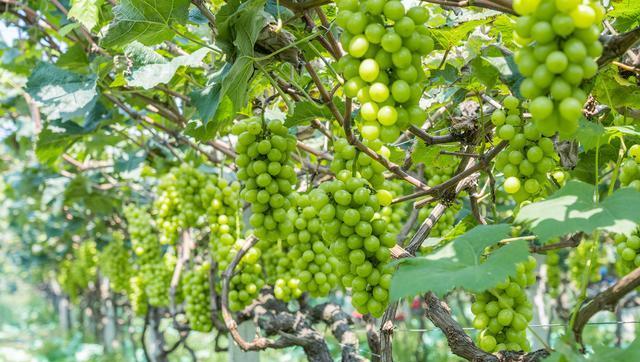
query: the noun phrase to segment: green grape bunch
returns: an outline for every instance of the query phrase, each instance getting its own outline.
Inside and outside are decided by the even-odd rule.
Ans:
[[[129,285],[127,297],[131,304],[131,307],[135,315],[140,316],[146,315],[148,307],[147,294],[146,296],[144,281],[142,277],[137,275],[131,277],[129,281]]]
[[[620,182],[622,186],[632,187],[640,191],[640,145],[635,145],[631,146],[627,152],[628,156],[622,163],[620,169]]]
[[[130,279],[133,272],[131,265],[131,257],[130,252],[124,243],[124,236],[122,232],[114,232],[112,241],[99,253],[99,263],[102,274],[109,278],[110,287],[114,292],[127,293],[130,287]]]
[[[172,270],[169,269],[163,257],[161,246],[153,226],[151,215],[144,210],[133,205],[127,205],[123,211],[128,222],[128,231],[131,238],[132,245],[134,252],[137,257],[136,261],[139,267],[140,276],[145,289],[149,304],[153,306],[169,306],[169,287]]]
[[[376,194],[370,187],[365,179],[353,176],[351,172],[344,170],[339,172],[335,180],[323,183],[310,193],[310,202],[315,208],[323,226],[322,236],[326,243],[330,243],[330,250],[335,258],[335,269],[343,287],[352,289],[351,303],[362,314],[370,313],[377,317],[381,316],[389,301],[389,292],[391,277],[393,270],[389,265],[390,257],[390,248],[396,244],[396,236],[387,230],[387,223],[376,214],[381,208],[380,198],[385,198],[384,194]]]
[[[160,243],[173,245],[178,238],[180,231],[193,227],[201,227],[205,221],[201,217],[209,207],[211,196],[206,193],[207,185],[216,181],[214,175],[208,175],[186,163],[172,169],[160,179],[157,189],[158,196],[154,203],[154,208],[157,215],[156,224],[160,233]]]
[[[588,276],[588,283],[596,283],[602,280],[602,276],[599,269],[607,263],[606,250],[602,248],[596,240],[590,239],[583,239],[577,247],[571,250],[567,259],[567,263],[569,272],[568,274],[570,279],[579,290],[583,287],[584,277],[587,264],[590,262],[590,272]]]
[[[213,327],[211,311],[210,292],[210,279],[209,274],[211,266],[208,262],[195,266],[195,268],[185,273],[183,277],[182,283],[185,300],[185,311],[190,327],[194,330],[202,332],[209,332]]]
[[[546,253],[546,266],[547,288],[551,297],[555,298],[559,296],[559,289],[561,284],[562,278],[561,259],[561,255],[556,251],[553,250]]]
[[[258,295],[260,291],[265,284],[262,265],[259,263],[261,255],[260,248],[252,247],[247,252],[241,260],[230,280],[229,293],[229,307],[231,311],[239,311],[251,303]],[[229,254],[227,254],[227,263],[231,262],[235,256],[240,250],[245,241],[244,239],[238,239],[232,246]],[[226,265],[222,262],[221,266]]]
[[[236,162],[239,168],[237,175],[238,179],[244,182],[244,187],[240,194],[243,199],[251,204],[251,211],[250,224],[254,229],[255,236],[262,240],[273,242],[284,239],[293,229],[291,223],[286,223],[287,217],[287,211],[291,206],[287,196],[291,194],[297,182],[295,170],[290,159],[290,155],[296,148],[296,138],[289,134],[282,121],[278,120],[263,121],[258,118],[249,118],[235,124],[232,132],[239,137],[236,148],[238,155]]]
[[[496,169],[502,172],[505,178],[503,189],[519,203],[545,195],[546,187],[551,185],[547,175],[557,167],[558,156],[551,138],[544,136],[536,124],[523,119],[519,100],[512,96],[507,96],[504,101],[505,110],[495,110],[491,117],[492,123],[496,126],[498,137],[509,142],[508,146],[498,154],[495,160]]]
[[[348,54],[338,61],[337,68],[345,78],[344,95],[359,100],[360,108],[358,117],[360,132],[365,140],[373,141],[379,139],[387,143],[395,141],[403,130],[411,124],[421,126],[426,118],[426,113],[418,104],[423,92],[426,76],[422,64],[422,58],[433,51],[434,43],[425,24],[429,18],[429,10],[419,5],[406,10],[401,1],[369,0],[364,1],[352,0],[342,0],[337,2],[338,12],[335,22],[344,30],[340,37],[340,42]]]
[[[603,46],[599,41],[602,21],[606,12],[599,2],[591,0],[514,0],[513,8],[520,15],[515,24],[515,41],[522,46],[515,54],[515,60],[519,70],[525,78],[520,87],[521,94],[531,101],[529,108],[534,122],[543,135],[550,137],[559,131],[561,135],[571,136],[576,130],[588,95],[582,87],[583,81],[593,78],[598,70],[597,58],[603,53]]]
[[[615,235],[614,239],[616,254],[616,267],[620,276],[626,275],[640,266],[640,239],[637,229],[633,234],[627,237],[621,234]]]
[[[530,351],[531,347],[527,337],[526,330],[533,316],[533,309],[526,292],[527,287],[533,285],[536,281],[535,271],[536,267],[536,260],[530,256],[528,260],[517,265],[517,272],[515,277],[510,277],[493,288],[479,294],[475,295],[475,301],[470,308],[474,316],[473,327],[480,331],[477,338],[478,344],[481,349],[490,353],[507,350],[516,351]]]

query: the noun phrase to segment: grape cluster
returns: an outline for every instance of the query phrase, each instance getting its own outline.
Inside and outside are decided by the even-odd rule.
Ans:
[[[265,249],[262,255],[262,260],[267,277],[267,284],[274,285],[274,294],[276,298],[288,302],[301,296],[303,292],[302,288],[302,284],[299,278],[299,273],[301,270],[296,269],[294,265],[296,260],[290,257],[291,253],[283,242]],[[258,246],[266,245],[266,243],[258,243]]]
[[[350,172],[344,170],[339,172],[336,179],[322,184],[310,196],[310,203],[316,208],[317,214],[322,222],[322,236],[326,243],[330,243],[330,250],[335,258],[335,270],[343,286],[352,290],[352,304],[362,314],[370,313],[377,317],[381,316],[388,302],[391,275],[393,270],[388,264],[390,257],[389,248],[396,244],[395,235],[387,231],[387,223],[375,214],[381,209],[381,203],[378,197],[363,178],[353,176]]]
[[[185,300],[185,310],[191,329],[202,332],[209,332],[213,326],[211,318],[210,291],[210,280],[209,276],[210,266],[208,262],[197,266],[192,270],[185,273],[182,283]]]
[[[621,234],[615,235],[614,239],[617,256],[616,261],[616,266],[620,276],[625,275],[629,273],[638,267],[640,267],[640,238],[636,231],[634,234],[628,237]]]
[[[567,259],[568,271],[569,271],[568,276],[578,289],[582,288],[584,273],[586,269],[587,262],[591,259],[591,268],[588,283],[598,283],[602,278],[600,268],[606,264],[606,251],[597,244],[595,240],[589,239],[585,239],[580,242],[580,244],[570,252]],[[592,252],[593,248],[596,248],[595,252]]]
[[[442,183],[446,181],[451,178],[454,174],[458,165],[453,164],[448,166],[442,167],[430,167],[427,165],[424,170],[425,181],[426,179],[428,187],[433,187]]]
[[[261,253],[260,249],[256,247],[249,249],[235,269],[234,275],[230,278],[229,293],[229,308],[233,311],[238,311],[251,303],[258,295],[265,283],[263,277],[263,270],[261,264],[258,263],[261,257]],[[220,263],[221,267],[230,263],[246,241],[243,239],[238,239],[231,247],[227,256],[226,263]]]
[[[98,261],[96,244],[93,240],[84,242],[74,249],[71,255],[70,255],[60,263],[57,278],[62,289],[68,294],[71,301],[75,303],[80,295],[96,280],[97,274],[97,265]]]
[[[547,287],[549,294],[552,298],[556,298],[559,294],[559,289],[561,281],[561,271],[560,260],[561,262],[560,254],[556,251],[553,250],[546,253],[546,267]]]
[[[129,279],[130,285],[128,291],[128,299],[131,305],[133,312],[138,316],[142,316],[146,315],[148,307],[147,296],[145,292],[145,287],[143,279],[141,276],[134,276]]]
[[[509,146],[499,153],[495,160],[496,168],[504,174],[504,190],[511,195],[519,203],[543,194],[548,181],[546,176],[557,166],[557,156],[552,139],[543,135],[535,123],[523,121],[518,99],[512,96],[507,96],[504,101],[506,112],[502,110],[496,110],[491,117],[493,123],[497,128],[497,134],[500,138],[509,142]]]
[[[292,229],[286,227],[287,210],[291,207],[290,202],[287,196],[292,192],[297,182],[296,174],[290,160],[290,153],[296,149],[296,138],[288,134],[288,130],[280,120],[263,121],[258,118],[250,118],[234,124],[233,133],[238,136],[237,150],[238,154],[236,162],[239,168],[237,175],[238,179],[244,182],[244,188],[241,192],[241,197],[251,204],[251,211],[250,224],[254,229],[255,236],[262,240],[272,242],[283,239]]]
[[[130,287],[130,280],[132,272],[129,249],[124,245],[124,235],[120,232],[114,232],[112,241],[100,252],[99,259],[100,267],[102,274],[109,278],[110,286],[113,291],[117,292],[126,293]]]
[[[628,149],[628,158],[624,160],[620,168],[620,183],[624,186],[632,187],[636,189],[636,190],[640,190],[640,145],[634,145]]]
[[[171,269],[168,269],[162,255],[161,246],[153,228],[151,216],[145,211],[133,205],[126,205],[124,211],[125,216],[128,222],[128,231],[131,238],[132,246],[137,258],[142,283],[145,287],[145,294],[147,295],[149,304],[153,306],[167,306],[169,303],[169,287],[171,275]]]
[[[198,225],[199,219],[206,209],[208,205],[203,198],[203,191],[208,183],[209,176],[201,172],[188,164],[182,164],[181,166],[172,168],[169,172],[161,178],[157,188],[158,197],[154,203],[154,207],[157,213],[157,224],[160,235],[160,242],[163,244],[174,244],[178,237],[180,230],[184,230],[190,227],[194,227]]]
[[[581,87],[582,82],[595,76],[599,67],[595,59],[602,55],[603,45],[598,41],[601,30],[601,23],[605,15],[605,10],[597,1],[577,0],[514,0],[514,11],[521,15],[516,21],[514,38],[522,47],[515,55],[515,60],[521,73],[526,77],[519,88],[524,97],[532,100],[529,109],[536,125],[543,135],[551,137],[558,131],[564,135],[572,135],[577,129],[587,95]]]
[[[335,267],[337,260],[330,252],[330,243],[322,239],[323,222],[314,203],[315,199],[324,199],[325,194],[320,190],[316,189],[306,194],[294,194],[292,200],[294,208],[290,212],[290,218],[294,220],[295,231],[286,238],[289,248],[288,257],[293,267],[293,272],[300,282],[300,290],[309,292],[314,297],[326,296],[334,288],[339,285],[339,279],[336,274]]]
[[[337,68],[345,78],[344,91],[345,95],[352,98],[357,98],[361,105],[359,115],[361,135],[367,140],[379,139],[387,143],[395,141],[402,130],[413,124],[421,126],[426,118],[426,113],[418,106],[423,90],[422,83],[426,77],[422,65],[422,57],[430,53],[434,48],[434,41],[428,35],[429,31],[424,23],[430,18],[427,9],[418,5],[407,10],[401,1],[369,0],[364,1],[352,0],[342,0],[337,2],[338,12],[336,21],[344,30],[340,38],[341,45],[349,53],[338,61]]]
[[[532,305],[528,298],[525,289],[536,282],[535,270],[537,261],[531,256],[528,261],[518,264],[516,277],[509,278],[492,289],[486,291],[475,296],[475,301],[470,308],[475,317],[473,321],[474,328],[481,331],[478,336],[478,344],[480,348],[489,353],[506,350],[519,351],[530,351],[530,345],[527,339],[526,329],[533,316]]]
[[[349,144],[347,140],[343,138],[338,138],[334,143],[334,158],[330,166],[330,170],[335,174],[343,170],[347,170],[356,171],[357,175],[367,180],[373,187],[378,188],[382,187],[385,183],[384,172],[387,168],[372,159],[367,155],[358,151],[356,147]],[[388,159],[390,155],[390,150],[379,141],[366,142],[367,146],[379,154]]]

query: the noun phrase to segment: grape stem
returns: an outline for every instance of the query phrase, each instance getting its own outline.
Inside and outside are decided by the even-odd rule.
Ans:
[[[594,297],[593,299],[579,309],[575,316],[572,329],[576,342],[584,347],[582,337],[582,331],[584,327],[593,315],[602,310],[608,310],[612,311],[616,306],[619,300],[636,288],[640,286],[640,267],[636,269],[622,278],[612,286]]]

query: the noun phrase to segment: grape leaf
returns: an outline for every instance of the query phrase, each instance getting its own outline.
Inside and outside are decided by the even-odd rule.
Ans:
[[[90,31],[95,27],[98,22],[99,18],[99,10],[104,0],[72,0],[72,6],[68,13],[68,17],[76,20],[84,26]]]
[[[129,57],[134,60],[133,68],[127,78],[128,85],[135,87],[141,87],[145,89],[150,89],[159,84],[165,84],[170,82],[179,68],[183,66],[188,67],[197,67],[201,65],[204,58],[210,51],[208,48],[202,48],[188,55],[180,56],[176,57],[169,61],[148,47],[146,47],[140,43],[134,42],[125,49],[125,54]]]
[[[622,107],[628,107],[637,108],[640,104],[640,88],[635,84],[631,83],[626,80],[621,78],[617,72],[612,66],[610,66],[599,72],[595,81],[595,85],[592,91],[593,95],[599,102],[610,106],[615,109]]]
[[[67,120],[76,117],[84,115],[93,108],[96,102],[98,94],[96,88],[97,76],[93,74],[86,76],[64,70],[48,63],[40,63],[30,76],[26,86],[26,90],[40,106],[43,113],[45,113],[50,120],[57,119]]]
[[[637,223],[640,219],[640,210],[637,206],[640,202],[640,192],[630,188],[619,189],[599,203],[593,202],[594,186],[577,180],[571,180],[561,189],[547,199],[524,206],[517,215],[515,222],[521,224],[527,224],[531,231],[535,233],[542,242],[557,237],[580,231],[590,233],[597,229],[628,235],[636,229]]]
[[[617,30],[624,32],[640,25],[640,3],[636,0],[622,0],[620,1],[612,2],[613,9],[608,12],[608,17],[616,20],[613,24]]]
[[[455,288],[460,287],[472,292],[480,292],[493,287],[516,273],[516,264],[525,261],[528,256],[528,243],[523,240],[517,240],[501,247],[484,258],[486,248],[496,244],[509,236],[510,225],[504,224],[482,225],[475,227],[432,254],[422,257],[403,259],[399,261],[399,268],[394,274],[391,286],[391,299],[396,300],[400,298],[430,291],[441,297]]]
[[[565,343],[557,343],[554,347],[554,351],[543,361],[548,362],[561,362],[565,361],[578,362],[597,362],[601,361],[614,362],[625,362],[637,360],[637,356],[640,355],[640,338],[637,338],[625,348],[613,347],[602,345],[597,345],[593,346],[593,352],[586,356],[578,353],[570,346]]]
[[[475,30],[477,28],[491,21],[493,19],[488,18],[484,19],[474,20],[464,22],[457,26],[434,29],[429,29],[429,34],[442,49],[448,49],[454,46],[457,46],[460,41],[467,38],[468,34]]]
[[[119,4],[114,9],[114,21],[110,24],[105,36],[101,39],[101,44],[106,47],[118,47],[126,45],[135,40],[147,45],[154,45],[166,40],[170,40],[174,35],[172,28],[173,21],[184,25],[187,19],[190,0],[121,0]]]
[[[290,127],[306,124],[315,119],[333,120],[333,114],[329,111],[328,107],[320,105],[314,102],[308,101],[296,102],[293,113],[286,117],[285,126]],[[334,97],[334,102],[340,111],[344,112],[344,104],[338,97]]]
[[[414,163],[421,163],[430,168],[442,169],[450,166],[455,163],[455,156],[443,154],[441,154],[441,151],[459,151],[459,145],[431,145],[427,146],[424,142],[416,141],[418,142],[411,156]]]

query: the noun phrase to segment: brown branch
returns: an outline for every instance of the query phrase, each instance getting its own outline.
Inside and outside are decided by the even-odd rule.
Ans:
[[[593,315],[603,310],[613,310],[620,299],[640,285],[640,267],[636,269],[622,278],[612,286],[597,295],[585,305],[580,308],[575,317],[572,329],[576,342],[582,345],[582,331],[584,327]]]
[[[312,0],[301,2],[297,2],[294,0],[280,0],[279,3],[283,6],[298,13],[302,12],[306,10],[322,6],[333,2],[332,0]]]
[[[326,325],[330,327],[332,333],[339,343],[342,348],[342,362],[355,362],[366,360],[358,354],[359,344],[358,336],[350,327],[353,323],[350,315],[343,311],[339,305],[331,303],[326,303],[315,306],[309,311],[312,318],[319,321],[323,321]]]
[[[532,245],[530,248],[530,252],[535,253],[544,254],[548,251],[566,248],[571,248],[576,247],[579,245],[583,235],[582,233],[576,233],[570,237],[565,240],[555,243],[546,245]]]
[[[640,26],[626,33],[610,36],[601,36],[600,40],[603,44],[604,48],[603,55],[598,60],[598,65],[601,67],[618,58],[624,54],[631,47],[640,40]]]
[[[371,362],[380,362],[381,347],[381,343],[380,336],[376,328],[376,324],[375,318],[368,314],[362,317],[366,324],[367,342],[369,346],[371,353]]]

